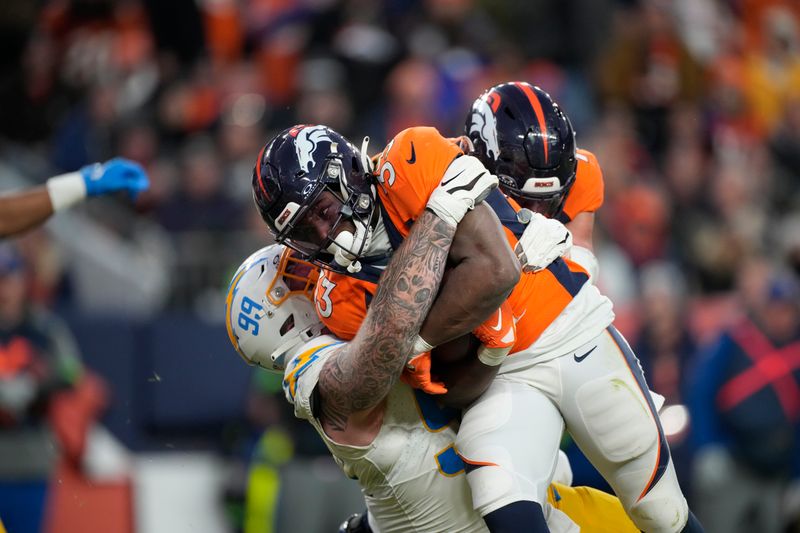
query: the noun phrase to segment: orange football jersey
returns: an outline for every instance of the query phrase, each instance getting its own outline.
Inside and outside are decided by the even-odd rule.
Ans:
[[[322,270],[315,289],[314,298],[317,312],[323,323],[334,335],[345,340],[351,340],[356,334],[366,314],[368,306],[377,290],[377,283],[326,270]]]
[[[563,224],[573,220],[580,212],[594,212],[602,206],[604,198],[604,186],[602,172],[595,155],[586,150],[578,149],[576,154],[577,160],[576,178],[566,198],[562,211],[557,217]]]
[[[387,145],[377,162],[378,190],[384,222],[392,244],[396,248],[408,234],[413,223],[425,208],[430,195],[440,182],[446,170],[454,158],[462,154],[461,150],[432,127],[418,127],[404,130]],[[588,280],[588,274],[578,264],[565,259],[557,259],[546,269],[536,273],[523,274],[509,298],[517,324],[517,341],[512,352],[524,349],[531,345],[560,313]],[[315,292],[317,309],[325,325],[335,334],[344,339],[350,339],[355,335],[376,290],[377,278],[360,273],[356,277],[327,271],[321,276]],[[517,220],[516,213],[519,208],[498,190],[492,192],[485,201],[492,207],[503,225],[509,244],[514,247],[525,226]]]

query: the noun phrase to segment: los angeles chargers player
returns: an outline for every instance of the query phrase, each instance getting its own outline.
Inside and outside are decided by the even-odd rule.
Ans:
[[[364,383],[358,375],[349,376],[349,393],[360,399],[368,377],[380,377],[366,366],[384,360],[374,351],[392,346],[393,328],[380,328],[380,307],[392,308],[398,303],[388,296],[374,303],[364,325],[373,336],[387,335],[381,343],[361,337],[349,345],[324,333],[311,301],[315,274],[314,266],[293,256],[294,252],[280,245],[271,245],[251,255],[235,273],[229,290],[226,308],[226,321],[232,344],[247,362],[275,371],[284,371],[283,389],[297,416],[311,422],[346,474],[357,479],[362,487],[369,510],[367,515],[349,521],[342,531],[377,532],[484,532],[488,528],[473,509],[463,465],[454,449],[459,412],[439,407],[433,398],[396,380],[403,365],[394,365],[394,370],[379,379],[391,379],[361,415],[350,415],[346,428],[339,429],[327,419],[325,403],[331,386],[325,375],[336,367],[330,361],[340,357],[359,363]],[[616,498],[593,489],[555,483],[548,489],[548,528],[554,532],[625,533],[637,531]],[[429,271],[419,261],[425,259],[397,252],[385,275],[403,271],[408,280]],[[568,462],[562,466],[567,472],[558,478],[569,484]],[[400,299],[404,293],[403,284],[394,285]],[[419,324],[405,323],[409,334]],[[524,531],[526,525],[518,524],[517,531]]]

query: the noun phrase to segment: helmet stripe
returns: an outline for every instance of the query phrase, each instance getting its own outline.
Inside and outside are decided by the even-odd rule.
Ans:
[[[493,113],[497,113],[497,111],[500,105],[502,97],[498,90],[493,89],[489,91],[487,97],[487,101]]]
[[[527,97],[534,111],[542,133],[542,139],[544,150],[545,162],[548,162],[548,137],[546,125],[544,117],[544,113],[540,102],[536,95],[528,84],[517,82],[513,82]]]
[[[270,197],[265,188],[262,178],[261,174],[262,158],[266,148],[266,144],[260,151],[256,163],[256,173],[259,186],[266,200],[269,201]]]

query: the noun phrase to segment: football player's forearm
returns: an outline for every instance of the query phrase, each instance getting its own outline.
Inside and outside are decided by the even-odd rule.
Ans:
[[[420,336],[429,344],[436,346],[471,332],[481,324],[493,313],[497,310],[513,289],[516,282],[508,283],[503,280],[496,284],[497,278],[493,278],[493,265],[489,262],[476,259],[464,261],[449,271],[446,284],[441,290],[420,332]]]
[[[472,331],[498,309],[520,279],[520,265],[509,245],[498,219],[488,206],[483,205],[468,213],[459,226],[449,258],[457,264],[450,270],[419,335],[430,344],[436,346]]]
[[[322,405],[322,415],[332,429],[342,431],[346,429],[349,416],[353,413],[367,411],[382,402],[388,392],[397,381],[412,350],[413,344],[423,319],[427,314],[442,278],[455,229],[427,210],[414,225],[409,236],[394,254],[382,277],[377,291],[366,317],[353,341],[336,356],[329,359],[320,375],[318,389]]]
[[[7,237],[27,230],[47,220],[53,213],[51,201],[46,187],[41,186],[27,191],[0,196],[0,237]]]

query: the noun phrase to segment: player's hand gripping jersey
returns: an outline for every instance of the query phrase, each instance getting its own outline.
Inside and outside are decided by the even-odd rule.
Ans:
[[[567,259],[559,258],[541,272],[523,274],[508,300],[516,322],[517,338],[512,353],[527,349],[538,357],[545,354],[555,357],[579,346],[595,336],[613,321],[612,303],[587,282],[588,274],[580,265]],[[448,166],[461,152],[457,145],[440,135],[435,128],[417,127],[404,130],[387,145],[377,162],[378,187],[384,224],[394,248],[406,237],[412,224],[425,208],[427,199],[440,182]],[[315,291],[317,309],[326,326],[339,337],[349,340],[355,335],[376,289],[377,278],[363,275],[356,278],[325,270]],[[578,212],[597,209],[602,202],[602,177],[595,158],[590,153],[581,151],[576,182],[567,199],[565,207],[566,217],[574,217]],[[517,220],[518,206],[495,189],[485,201],[494,210],[504,227],[507,239],[513,249],[526,226]]]

